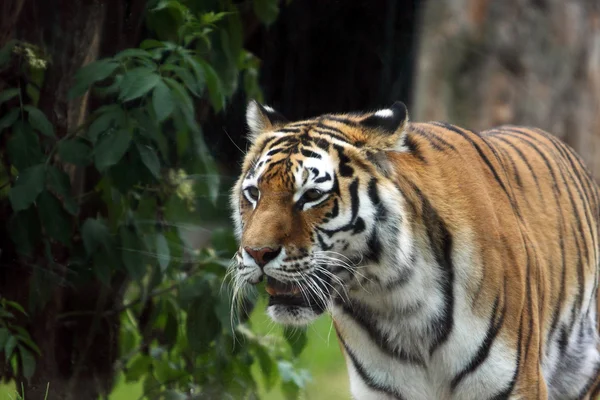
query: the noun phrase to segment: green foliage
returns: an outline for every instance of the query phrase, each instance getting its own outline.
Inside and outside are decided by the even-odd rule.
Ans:
[[[13,370],[15,375],[20,367],[23,376],[28,380],[32,377],[35,370],[36,362],[33,352],[40,356],[40,350],[31,338],[29,334],[25,329],[14,322],[17,317],[27,316],[26,312],[20,304],[8,300],[4,298],[0,298],[0,352],[4,351],[4,357],[6,362]]]
[[[257,384],[250,368],[258,363],[265,386],[272,389],[279,381],[287,398],[296,398],[307,380],[307,373],[294,364],[306,341],[303,332],[287,335],[288,344],[281,338],[255,335],[249,327],[245,310],[252,307],[257,298],[246,299],[243,304],[232,304],[232,290],[225,278],[236,244],[230,228],[215,229],[206,248],[191,249],[185,228],[215,222],[215,215],[223,214],[229,188],[221,182],[217,166],[204,141],[198,110],[221,112],[235,91],[244,90],[247,97],[261,99],[258,78],[259,60],[243,48],[243,28],[239,9],[228,0],[152,0],[145,12],[149,36],[138,46],[82,67],[76,74],[68,96],[74,100],[89,93],[98,105],[79,128],[69,132],[61,131],[50,113],[45,114],[37,104],[47,64],[39,49],[15,41],[0,50],[0,70],[11,64],[16,53],[25,57],[19,87],[10,87],[0,93],[0,133],[6,137],[6,149],[2,149],[0,171],[7,183],[1,199],[9,203],[13,213],[6,222],[7,231],[23,263],[32,267],[30,313],[42,308],[56,283],[52,269],[57,265],[68,266],[67,283],[72,286],[95,281],[110,289],[118,276],[127,276],[128,282],[124,303],[116,310],[105,310],[106,315],[119,315],[121,322],[119,366],[129,382],[142,381],[147,399],[179,399],[193,392],[197,398],[257,398]],[[0,349],[27,380],[35,373],[36,357],[43,356],[20,323],[13,322],[15,313],[22,314],[19,321],[27,321],[27,314],[17,303],[2,299],[0,303]],[[261,22],[272,24],[279,12],[277,0],[255,0],[253,7]],[[92,192],[78,194],[74,179],[77,173],[84,173]]]

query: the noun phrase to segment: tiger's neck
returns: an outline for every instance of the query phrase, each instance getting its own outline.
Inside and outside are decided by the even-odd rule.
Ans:
[[[351,353],[360,358],[360,349],[368,349],[372,353],[379,353],[382,358],[388,357],[403,362],[410,362],[423,365],[427,363],[430,355],[444,339],[442,332],[436,332],[432,327],[446,325],[444,321],[438,321],[440,308],[443,308],[444,300],[443,288],[439,284],[440,275],[432,268],[419,261],[419,257],[415,257],[415,263],[410,267],[398,270],[397,278],[381,282],[375,275],[369,274],[368,281],[353,285],[347,290],[347,296],[337,298],[332,308],[332,315],[339,338],[347,353]],[[391,268],[392,266],[377,265],[372,268]]]
[[[416,215],[409,215],[406,205],[396,205],[396,209],[403,209],[404,218],[392,212],[388,213],[388,219],[377,225],[373,234],[380,242],[377,247],[382,249],[378,256],[368,258],[377,261],[359,267],[343,294],[336,299],[332,307],[332,315],[341,341],[349,355],[354,351],[359,358],[361,349],[369,348],[372,355],[379,353],[382,358],[425,365],[432,354],[447,338],[452,328],[453,270],[449,264],[451,259],[452,237],[436,214],[425,205],[421,209],[424,213],[417,218],[423,222],[418,233],[413,230]],[[395,210],[389,204],[387,210]],[[422,241],[433,245],[426,246]]]

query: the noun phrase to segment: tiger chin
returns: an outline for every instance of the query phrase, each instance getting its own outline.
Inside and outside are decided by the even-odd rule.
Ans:
[[[232,272],[237,292],[264,280],[269,297],[267,312],[276,323],[297,326],[307,325],[326,312],[331,315],[347,365],[352,396],[359,399],[589,399],[598,394],[600,363],[598,324],[598,298],[600,195],[594,179],[573,150],[553,136],[538,129],[506,125],[479,133],[443,122],[410,123],[406,106],[399,101],[382,110],[324,115],[301,121],[290,121],[268,106],[250,101],[246,112],[250,146],[231,196],[234,224],[240,245]]]

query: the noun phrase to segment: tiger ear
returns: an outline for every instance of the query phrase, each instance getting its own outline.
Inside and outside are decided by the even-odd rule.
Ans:
[[[359,121],[361,125],[369,130],[368,143],[369,147],[380,150],[393,150],[403,146],[406,125],[408,124],[409,118],[407,109],[404,103],[396,100],[390,108],[379,110]]]
[[[250,131],[249,134],[249,140],[253,143],[260,134],[264,132],[273,130],[284,125],[288,122],[286,118],[269,106],[264,106],[252,99],[248,104],[246,112],[246,120]]]

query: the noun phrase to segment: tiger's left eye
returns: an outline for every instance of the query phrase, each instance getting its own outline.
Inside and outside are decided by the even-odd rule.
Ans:
[[[305,192],[304,193],[301,198],[301,201],[305,203],[315,201],[321,198],[324,194],[321,190],[317,189],[310,189]]]
[[[251,186],[244,190],[246,192],[248,197],[253,201],[258,201],[260,194],[260,193],[257,187],[253,186]]]

